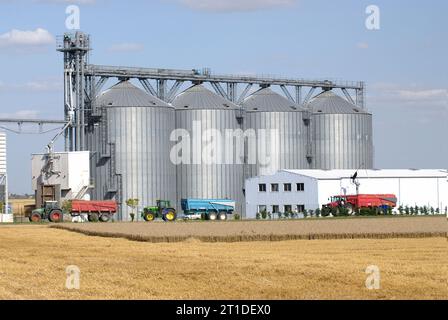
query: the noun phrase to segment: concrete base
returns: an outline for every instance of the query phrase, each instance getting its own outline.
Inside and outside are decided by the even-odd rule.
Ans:
[[[14,215],[12,214],[0,214],[0,223],[14,223]]]

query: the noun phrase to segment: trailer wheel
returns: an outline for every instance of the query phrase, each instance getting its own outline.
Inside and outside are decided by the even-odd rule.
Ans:
[[[110,221],[110,215],[108,214],[102,214],[100,217],[100,221],[104,223],[106,223]]]
[[[211,211],[210,213],[209,211],[208,217],[210,221],[216,221],[218,219],[218,215],[217,212],[213,211]]]
[[[62,222],[63,218],[63,213],[59,210],[54,210],[50,213],[49,217],[49,221],[53,223],[58,223]]]
[[[29,217],[30,222],[34,223],[38,223],[41,222],[42,218],[40,214],[38,213],[33,213],[30,217],[30,219]]]
[[[223,221],[227,220],[228,216],[227,217],[227,212],[223,211],[222,210],[219,214],[219,220]]]
[[[88,219],[90,223],[91,222],[95,223],[99,221],[99,215],[96,213],[92,213],[88,215]]]

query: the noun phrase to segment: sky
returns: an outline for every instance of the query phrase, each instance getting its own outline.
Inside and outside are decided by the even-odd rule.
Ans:
[[[150,1],[90,0],[0,0],[0,117],[63,119],[63,63],[61,54],[56,51],[56,39],[66,31],[66,7],[73,4],[80,6],[80,29],[91,35],[93,49],[89,63],[98,64],[183,69],[201,69],[208,66],[214,73],[230,74],[273,75],[295,78],[365,81],[367,88],[367,108],[374,116],[375,168],[448,168],[447,126],[448,122],[448,59],[448,2],[439,0],[422,1],[412,0],[391,1],[381,0],[155,0]],[[21,135],[14,133],[18,128],[14,125],[2,126],[8,133],[8,168],[10,193],[31,193],[31,154],[41,152],[57,132],[55,127],[45,127],[40,135],[36,127],[23,126]],[[379,8],[379,30],[365,27],[371,12],[365,12],[371,4]],[[63,150],[60,140],[56,147]]]

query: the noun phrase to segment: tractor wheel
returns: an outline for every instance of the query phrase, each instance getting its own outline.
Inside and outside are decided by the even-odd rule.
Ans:
[[[63,213],[59,210],[53,210],[49,215],[49,221],[53,223],[59,223],[63,221]]]
[[[96,213],[93,213],[89,214],[88,218],[89,222],[96,223],[99,221],[99,215]]]
[[[350,215],[354,215],[355,211],[352,204],[347,204],[346,209],[348,210],[348,214]]]
[[[110,215],[108,214],[103,214],[100,216],[100,220],[102,223],[106,223],[110,221]]]
[[[175,221],[177,217],[176,212],[174,209],[165,209],[163,215],[163,220],[166,222],[171,222]]]
[[[210,221],[216,221],[218,219],[218,215],[217,212],[213,211],[211,211],[210,213],[209,211],[208,217]]]
[[[33,213],[30,217],[30,222],[34,223],[38,223],[41,222],[42,218],[41,214],[37,213]]]
[[[147,222],[151,222],[155,220],[155,217],[153,213],[149,212],[150,213],[146,213],[144,216],[144,220]]]
[[[223,211],[222,210],[219,214],[219,220],[223,221],[227,220],[227,212]]]

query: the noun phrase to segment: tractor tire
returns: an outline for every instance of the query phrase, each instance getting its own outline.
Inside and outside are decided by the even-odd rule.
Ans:
[[[350,216],[355,215],[355,211],[353,206],[352,204],[348,204],[347,203],[346,208],[348,211],[348,213]]]
[[[155,215],[152,213],[146,213],[144,216],[144,220],[147,222],[151,222],[155,220]]]
[[[40,223],[42,219],[42,218],[41,214],[37,213],[33,213],[30,217],[30,219],[29,217],[30,222],[35,223]]]
[[[109,214],[102,214],[100,217],[100,222],[105,223],[109,222],[111,217],[110,216]]]
[[[226,221],[228,217],[227,214],[227,212],[223,211],[222,210],[219,214],[219,220],[222,221]]]
[[[58,210],[53,210],[49,215],[49,221],[53,223],[59,223],[63,221],[63,215],[62,211]]]
[[[163,220],[166,222],[174,222],[176,220],[177,216],[176,211],[173,209],[165,209],[163,213]]]
[[[208,219],[211,221],[216,221],[218,218],[218,213],[214,211],[212,211],[208,213]]]
[[[99,217],[98,213],[92,213],[88,215],[88,218],[89,222],[95,223],[99,222]]]

